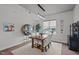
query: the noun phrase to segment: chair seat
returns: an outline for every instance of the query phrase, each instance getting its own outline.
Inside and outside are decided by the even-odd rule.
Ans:
[[[38,47],[36,48],[42,47],[42,50],[43,48],[46,52],[47,50],[47,46],[49,49],[50,46],[52,35],[48,35],[47,38],[42,41],[40,40],[34,39],[35,46]],[[42,45],[42,43],[43,43],[43,44]]]

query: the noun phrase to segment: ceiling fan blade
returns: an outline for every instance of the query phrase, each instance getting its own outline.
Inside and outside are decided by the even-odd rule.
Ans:
[[[40,7],[44,12],[46,10],[39,4],[37,4],[39,8]]]

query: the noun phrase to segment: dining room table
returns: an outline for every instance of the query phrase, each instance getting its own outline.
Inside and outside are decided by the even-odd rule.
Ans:
[[[44,51],[44,40],[46,40],[47,36],[43,35],[37,35],[29,37],[32,39],[32,48],[35,48],[33,47],[40,49],[43,53]],[[37,41],[37,43],[34,42]],[[40,45],[39,43],[40,41]]]

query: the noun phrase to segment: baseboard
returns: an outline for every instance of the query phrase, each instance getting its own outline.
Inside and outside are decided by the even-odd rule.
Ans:
[[[64,44],[65,45],[69,45],[67,43],[56,41],[51,41],[54,42]]]
[[[28,41],[26,41],[18,43],[10,47],[2,49],[1,51],[0,49],[0,52],[7,50],[11,50],[11,51],[19,48],[25,45],[30,42],[32,41],[30,40]]]

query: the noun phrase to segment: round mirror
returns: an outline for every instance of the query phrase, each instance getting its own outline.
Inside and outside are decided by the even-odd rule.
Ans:
[[[21,30],[24,35],[29,35],[30,33],[30,25],[28,24],[26,24],[22,26]]]

